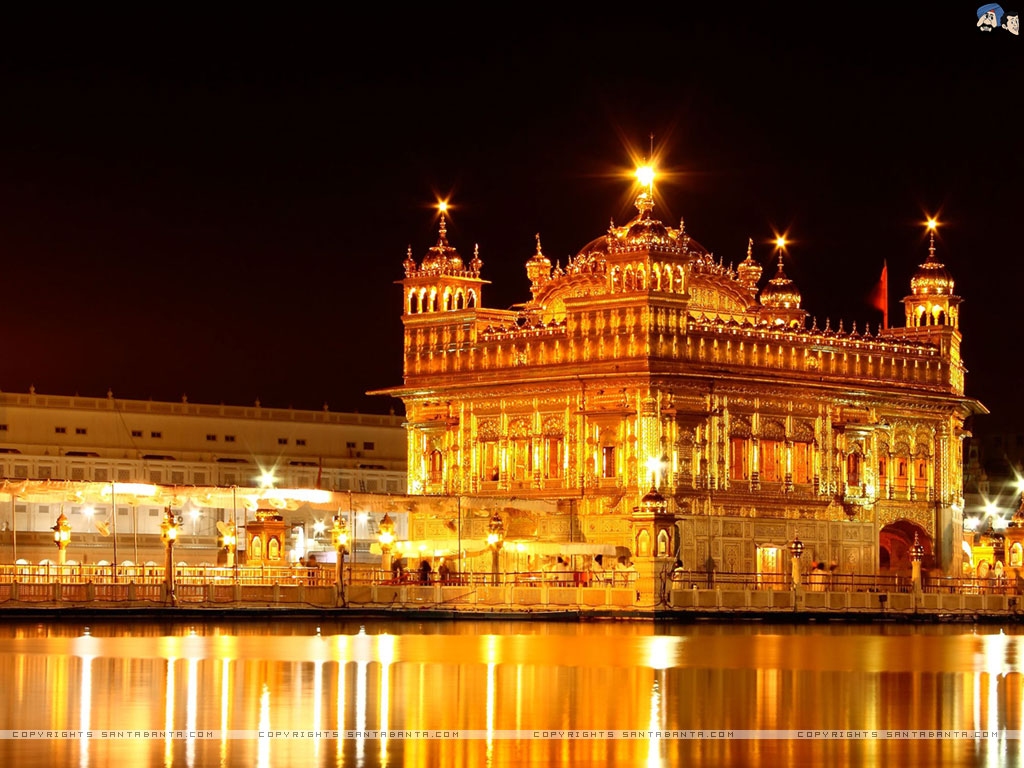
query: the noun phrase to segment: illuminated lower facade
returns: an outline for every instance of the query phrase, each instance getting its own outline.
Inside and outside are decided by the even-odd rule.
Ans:
[[[627,547],[640,562],[681,559],[686,569],[786,573],[789,566],[788,544],[797,537],[807,545],[805,560],[854,574],[909,568],[909,550],[916,536],[925,547],[925,567],[960,574],[963,516],[962,444],[965,418],[984,407],[965,396],[958,304],[950,274],[935,258],[934,240],[905,300],[905,327],[852,330],[808,323],[798,289],[784,273],[782,238],[776,275],[759,290],[762,267],[749,251],[736,270],[716,259],[679,227],[669,227],[653,218],[653,181],[648,178],[637,199],[638,217],[593,240],[564,266],[552,266],[540,246],[526,264],[532,299],[510,311],[485,308],[479,253],[467,266],[448,241],[443,212],[438,242],[420,263],[407,256],[403,284],[405,385],[380,392],[403,399],[407,418],[409,493],[544,498],[572,510],[559,536]],[[666,498],[668,525],[652,524],[640,500],[653,486]]]

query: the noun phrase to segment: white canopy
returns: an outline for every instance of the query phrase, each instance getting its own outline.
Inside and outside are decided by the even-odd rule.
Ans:
[[[586,556],[627,557],[631,554],[627,548],[611,544],[587,542],[558,542],[506,539],[503,543],[503,551],[507,553],[520,553],[530,555],[561,556]],[[468,556],[475,556],[488,550],[489,546],[485,540],[448,538],[442,539],[398,541],[392,547],[392,556],[411,557],[433,557],[457,555],[460,551]],[[380,543],[372,542],[370,548],[370,553],[381,555]]]

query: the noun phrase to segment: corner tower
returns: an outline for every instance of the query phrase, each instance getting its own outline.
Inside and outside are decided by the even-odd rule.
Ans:
[[[960,349],[962,337],[959,327],[959,309],[962,299],[954,294],[955,282],[949,270],[936,258],[935,231],[939,222],[933,219],[928,221],[930,236],[928,257],[921,263],[911,279],[911,293],[902,299],[905,309],[905,328],[890,328],[883,334],[931,344],[939,348],[941,356],[949,364],[949,382],[954,393],[962,394],[964,390],[964,378],[966,370],[962,363]]]
[[[403,264],[405,271],[405,279],[399,282],[403,287],[405,315],[451,311],[480,306],[482,285],[486,282],[480,278],[481,263],[478,247],[474,249],[474,256],[467,267],[456,249],[449,244],[447,239],[446,204],[442,203],[437,242],[427,253],[418,266],[413,259],[411,245]]]
[[[906,327],[911,328],[922,328],[936,326],[945,326],[958,331],[960,297],[953,294],[954,281],[950,272],[935,256],[935,229],[938,223],[934,220],[929,220],[928,225],[930,232],[929,256],[918,268],[911,280],[911,294],[903,299],[906,312]]]

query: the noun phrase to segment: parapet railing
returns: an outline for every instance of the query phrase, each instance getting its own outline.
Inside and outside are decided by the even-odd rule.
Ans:
[[[670,574],[671,589],[774,590],[788,590],[794,587],[791,574],[727,573],[676,569]],[[810,592],[857,592],[910,593],[914,587],[910,576],[902,574],[847,574],[812,571],[801,575],[800,588]],[[1008,578],[974,578],[935,576],[923,574],[921,588],[924,593],[949,594],[990,594],[1019,595],[1021,591],[1016,583]]]
[[[105,585],[127,584],[146,585],[160,585],[166,580],[164,566],[62,565],[51,564],[39,565],[24,565],[0,565],[0,584],[18,583],[23,585],[58,583],[68,585],[82,584]],[[222,567],[200,566],[175,566],[174,571],[174,582],[179,585],[226,584],[258,585],[301,584],[312,586],[332,586],[335,582],[335,570],[316,567],[274,567],[258,566]]]
[[[573,587],[626,587],[635,585],[638,575],[636,571],[626,570],[578,571],[532,571],[449,573],[443,579],[439,572],[433,571],[424,574],[417,570],[405,570],[401,572],[388,572],[378,570],[359,573],[350,578],[346,571],[345,583],[369,585],[429,586],[437,584],[444,586],[550,586]]]

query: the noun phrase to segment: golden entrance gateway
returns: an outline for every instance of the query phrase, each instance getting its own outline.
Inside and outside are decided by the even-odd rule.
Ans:
[[[418,262],[410,249],[405,258],[402,297],[404,384],[375,392],[401,398],[407,411],[409,493],[422,495],[534,498],[571,506],[575,513],[536,523],[551,540],[606,544],[627,549],[646,591],[669,569],[755,575],[759,581],[790,570],[783,548],[799,538],[806,550],[799,567],[838,576],[911,573],[910,546],[919,541],[926,575],[960,575],[963,552],[962,444],[966,417],[986,410],[965,395],[959,311],[953,278],[935,254],[935,219],[928,222],[931,246],[912,279],[900,327],[808,317],[800,290],[786,273],[789,244],[783,235],[772,240],[774,276],[766,281],[753,238],[744,252],[716,256],[697,241],[684,221],[672,227],[656,218],[655,169],[637,171],[636,217],[591,239],[565,263],[551,263],[537,235],[534,253],[524,260],[531,294],[511,309],[488,308],[480,247],[467,262],[448,238],[448,205],[440,206],[437,241]],[[657,514],[641,514],[649,492],[664,500]]]

